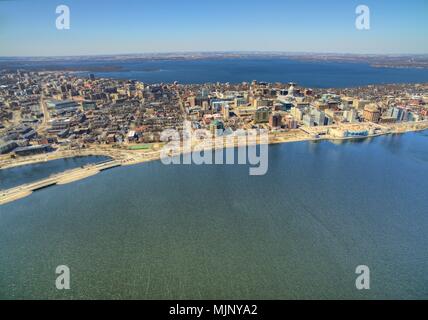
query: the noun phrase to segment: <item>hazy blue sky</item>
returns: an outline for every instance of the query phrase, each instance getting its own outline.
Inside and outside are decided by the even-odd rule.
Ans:
[[[397,0],[257,0],[159,0],[55,0],[0,0],[0,56],[73,55],[181,51],[294,51],[368,53],[428,53],[428,0],[401,1]],[[360,4],[368,5],[371,11],[371,28],[368,32],[355,29],[355,8]],[[62,31],[55,29],[56,5],[67,4],[71,12],[71,29]]]

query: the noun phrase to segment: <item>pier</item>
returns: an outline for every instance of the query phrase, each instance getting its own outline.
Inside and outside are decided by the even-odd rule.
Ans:
[[[69,170],[46,178],[35,182],[30,183],[4,190],[0,190],[0,205],[20,199],[29,195],[36,191],[56,185],[61,185],[69,183],[89,177],[106,170],[121,166],[121,162],[114,160],[106,161]]]

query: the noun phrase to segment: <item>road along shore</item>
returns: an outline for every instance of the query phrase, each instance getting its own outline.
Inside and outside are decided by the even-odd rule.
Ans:
[[[90,177],[95,175],[101,171],[119,166],[132,165],[160,159],[159,145],[147,150],[133,150],[121,149],[103,146],[98,148],[94,147],[78,151],[74,150],[62,150],[49,154],[23,158],[21,161],[0,161],[0,170],[23,165],[26,165],[58,159],[82,156],[91,156],[98,155],[110,157],[111,161],[104,162],[99,164],[88,165],[83,167],[69,170],[32,183],[26,184],[6,190],[0,190],[0,205],[5,204],[20,199],[29,195],[34,191],[39,190],[54,185],[60,185],[69,183]],[[408,132],[422,131],[428,129],[428,122],[419,123],[419,126],[399,125],[394,126],[387,132],[383,132],[363,137],[348,137],[340,138],[327,135],[320,137],[316,137],[299,130],[293,130],[283,133],[270,134],[268,144],[276,144],[293,142],[331,140],[331,141],[348,140],[365,139],[388,134],[400,134]],[[192,151],[213,150],[217,148],[211,146],[207,146],[202,144],[192,148]],[[260,144],[259,138],[248,139],[247,145],[251,145]],[[236,141],[232,144],[225,144],[226,148],[239,147]]]

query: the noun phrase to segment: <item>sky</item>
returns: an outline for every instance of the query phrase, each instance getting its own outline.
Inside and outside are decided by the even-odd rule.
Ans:
[[[271,51],[393,54],[413,53],[428,54],[428,0],[398,0],[235,0],[149,0],[0,0],[0,56],[57,56],[196,51]],[[359,30],[355,27],[356,7],[362,4],[370,8],[370,30]],[[63,4],[70,8],[70,30],[57,30],[55,22],[57,18],[56,7]]]

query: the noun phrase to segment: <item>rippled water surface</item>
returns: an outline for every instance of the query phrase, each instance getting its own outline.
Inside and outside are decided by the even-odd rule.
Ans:
[[[246,165],[213,165],[209,166],[185,165],[165,166],[160,161],[113,169],[74,183],[44,189],[18,201],[0,206],[0,298],[159,298],[163,299],[198,298],[259,298],[263,299],[278,298],[428,298],[428,132],[418,132],[336,144],[329,142],[301,142],[269,146],[269,170],[265,176],[249,176]],[[55,267],[64,264],[71,268],[71,291],[55,290]],[[371,270],[371,290],[358,292],[355,287],[355,267],[366,264]]]

